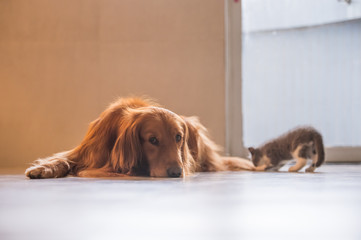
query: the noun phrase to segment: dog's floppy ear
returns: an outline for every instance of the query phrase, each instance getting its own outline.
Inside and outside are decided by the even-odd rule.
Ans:
[[[184,132],[183,143],[182,148],[182,152],[183,168],[186,174],[188,174],[194,171],[195,171],[196,165],[195,161],[190,151],[189,141],[190,139],[190,131],[186,123],[184,122],[183,126]]]
[[[217,144],[212,141],[208,135],[207,129],[202,125],[197,117],[187,117],[181,116],[186,123],[188,128],[189,133],[189,137],[187,142],[191,154],[196,163],[196,168],[200,171],[218,171],[224,169],[224,165],[219,154],[220,149]]]
[[[195,160],[196,158],[197,160],[199,151],[198,140],[198,132],[196,128],[198,121],[199,120],[195,117],[186,117],[182,116],[182,117],[185,122],[185,126],[186,136],[184,139],[185,140],[190,153]]]
[[[116,171],[124,173],[124,174],[131,173],[133,169],[139,167],[142,157],[142,151],[140,139],[139,132],[141,121],[138,114],[131,116],[125,118],[120,125],[118,132],[118,136],[113,148],[111,152],[111,160],[112,166]]]

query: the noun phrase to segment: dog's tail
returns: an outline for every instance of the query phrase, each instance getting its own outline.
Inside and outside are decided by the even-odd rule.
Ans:
[[[237,171],[244,170],[253,171],[256,169],[254,165],[250,160],[242,158],[236,157],[222,157],[226,170],[231,171]]]
[[[33,164],[32,166],[27,169],[26,168],[25,174],[26,176],[32,179],[45,178],[58,178],[67,176],[70,172],[72,168],[73,164],[73,163],[69,158],[71,151],[67,151],[63,152],[57,153],[52,156],[45,158],[36,160]]]

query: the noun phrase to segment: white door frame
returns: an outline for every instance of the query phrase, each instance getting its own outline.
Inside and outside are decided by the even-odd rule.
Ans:
[[[241,94],[242,90],[242,73],[241,50],[242,46],[241,44],[242,40],[241,1],[229,0],[225,0],[225,76],[225,88],[226,94],[225,105],[225,134],[226,144],[225,151],[227,155],[246,157],[248,153],[244,146],[243,139],[242,98]]]

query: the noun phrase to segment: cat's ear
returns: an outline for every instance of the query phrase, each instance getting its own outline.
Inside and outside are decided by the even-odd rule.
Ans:
[[[248,149],[251,154],[253,155],[255,151],[256,150],[252,147],[249,147]]]

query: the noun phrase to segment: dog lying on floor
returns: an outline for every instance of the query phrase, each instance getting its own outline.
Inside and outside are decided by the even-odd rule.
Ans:
[[[26,170],[25,175],[30,178],[55,178],[64,177],[69,174],[81,177],[111,177],[134,176],[169,177],[181,177],[196,172],[220,171],[229,170],[235,171],[240,170],[254,170],[254,165],[250,160],[234,157],[220,157],[218,146],[208,137],[207,130],[199,121],[197,117],[188,117],[180,116],[168,110],[149,100],[138,98],[123,98],[114,102],[94,121],[90,125],[87,133],[80,145],[69,151],[58,153],[46,158],[36,160],[33,165]]]

